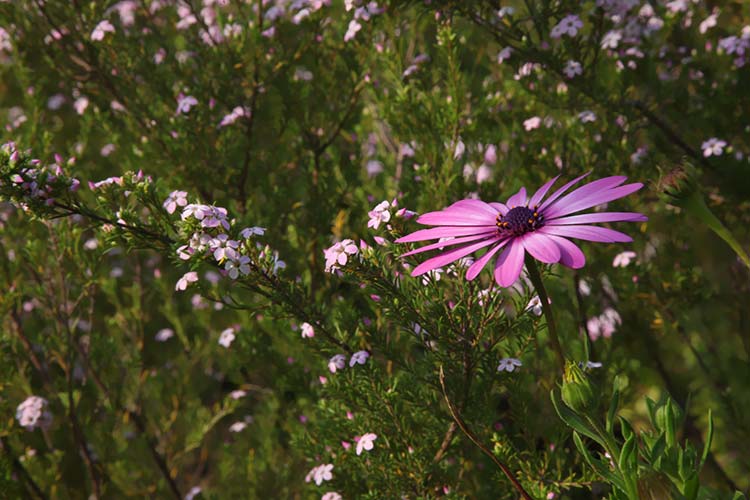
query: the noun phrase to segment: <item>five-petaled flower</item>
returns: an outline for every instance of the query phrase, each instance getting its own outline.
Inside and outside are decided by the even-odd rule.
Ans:
[[[374,446],[374,442],[377,438],[377,435],[373,433],[367,433],[359,437],[357,441],[356,452],[357,455],[361,455],[362,451],[368,451],[372,450]]]
[[[524,187],[505,203],[494,202],[489,203],[473,199],[461,200],[442,210],[424,214],[417,219],[419,223],[438,227],[420,230],[398,239],[397,244],[440,239],[436,242],[403,254],[408,256],[444,247],[461,245],[452,250],[444,251],[422,263],[412,270],[412,276],[419,276],[437,268],[446,266],[482,249],[488,248],[486,252],[467,268],[466,280],[474,280],[495,255],[494,278],[500,286],[507,287],[515,283],[522,271],[525,253],[546,264],[559,263],[576,270],[584,266],[585,255],[569,238],[600,242],[631,242],[631,238],[621,232],[590,224],[623,221],[638,222],[648,220],[643,214],[631,212],[601,212],[573,215],[578,212],[627,196],[643,187],[641,183],[623,184],[627,178],[623,176],[613,176],[594,181],[566,194],[569,189],[588,174],[584,174],[561,187],[550,196],[546,196],[558,176],[546,183],[529,198]]]
[[[369,220],[367,226],[374,229],[378,229],[381,223],[386,223],[390,221],[391,215],[390,211],[391,203],[387,200],[380,203],[372,210],[368,212]]]
[[[187,205],[187,192],[183,191],[172,191],[169,195],[165,201],[164,200],[163,206],[169,214],[173,214],[178,207],[183,207]]]
[[[497,371],[501,371],[512,372],[518,367],[522,366],[522,362],[518,359],[514,358],[504,358],[500,360]]]
[[[324,250],[324,255],[326,260],[325,269],[326,272],[332,272],[346,265],[350,256],[358,254],[358,246],[350,239],[346,239],[336,243],[327,249]]]
[[[723,154],[723,150],[727,145],[726,141],[713,137],[703,142],[701,147],[703,151],[704,157],[719,156]]]
[[[571,14],[565,17],[551,30],[550,35],[553,38],[559,38],[564,35],[568,35],[571,37],[575,37],[580,29],[583,27],[583,23],[578,16]]]
[[[369,352],[365,350],[360,350],[362,351],[355,352],[351,357],[349,362],[349,366],[352,367],[356,364],[364,365],[367,360],[370,356]]]
[[[333,464],[323,464],[313,468],[309,472],[305,478],[305,482],[310,482],[312,479],[316,485],[321,485],[325,481],[332,480],[332,474]]]

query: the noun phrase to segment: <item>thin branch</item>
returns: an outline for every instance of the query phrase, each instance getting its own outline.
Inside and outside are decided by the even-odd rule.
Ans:
[[[534,500],[529,494],[515,477],[510,469],[495,456],[493,452],[486,447],[468,427],[450,400],[445,385],[445,375],[442,365],[439,372],[439,378],[444,398],[454,421],[466,436],[486,455],[492,460],[514,486],[524,500]]]

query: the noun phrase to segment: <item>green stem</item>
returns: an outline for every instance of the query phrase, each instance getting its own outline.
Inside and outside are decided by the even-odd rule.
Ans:
[[[715,233],[729,245],[748,268],[750,268],[750,258],[741,245],[734,236],[709,208],[706,204],[701,194],[695,189],[687,198],[682,201],[682,206],[692,215],[696,217],[709,227]]]
[[[551,343],[559,364],[561,373],[564,373],[565,365],[565,357],[557,332],[556,326],[546,290],[540,273],[538,267],[534,258],[527,254],[525,261],[529,277],[539,297],[544,315],[546,320]]]

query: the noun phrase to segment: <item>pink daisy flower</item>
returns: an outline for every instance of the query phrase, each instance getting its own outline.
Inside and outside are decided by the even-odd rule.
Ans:
[[[447,265],[485,248],[486,252],[467,268],[466,279],[473,280],[496,254],[494,272],[495,281],[504,288],[512,285],[520,276],[526,252],[532,257],[546,264],[559,263],[574,269],[581,268],[585,263],[585,256],[578,246],[567,238],[609,243],[633,241],[627,234],[610,229],[589,224],[622,221],[639,222],[648,220],[643,214],[631,212],[602,212],[571,215],[628,195],[642,188],[642,183],[623,184],[627,178],[623,176],[606,177],[582,186],[567,194],[567,190],[589,174],[585,174],[564,185],[545,199],[546,195],[559,176],[546,183],[529,198],[524,188],[509,198],[506,204],[469,199],[459,201],[442,210],[424,214],[417,219],[419,223],[437,227],[420,230],[398,239],[397,244],[441,239],[437,242],[403,254],[407,256],[460,244],[458,248],[444,251],[418,265],[411,274],[417,276]]]

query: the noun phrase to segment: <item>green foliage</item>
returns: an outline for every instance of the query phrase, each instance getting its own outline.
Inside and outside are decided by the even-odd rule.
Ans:
[[[0,244],[0,498],[319,498],[334,490],[346,498],[485,498],[740,499],[750,486],[750,391],[750,293],[747,257],[750,221],[749,71],[741,51],[750,12],[743,1],[717,5],[692,2],[581,2],[391,1],[378,6],[356,2],[233,1],[51,2],[20,0],[0,4]],[[419,228],[413,217],[469,197],[495,202],[560,175],[566,182],[588,171],[592,179],[621,174],[647,186],[636,195],[612,203],[610,209],[647,213],[649,221],[630,225],[628,246],[583,243],[586,267],[535,266],[512,288],[500,289],[487,270],[468,282],[464,260],[415,278],[408,275],[426,254],[403,257],[417,246],[394,241]],[[37,422],[24,428],[19,407],[33,395],[46,399]],[[350,239],[347,262],[326,270],[325,249]],[[552,35],[569,13],[583,21],[575,35]],[[368,211],[385,199],[389,219],[368,228]],[[703,153],[710,138],[726,141],[720,153]],[[626,265],[612,263],[625,250],[636,253]],[[310,472],[332,464],[331,479]],[[356,442],[371,433],[371,450]],[[223,236],[237,246],[215,244]],[[611,330],[596,329],[604,317]]]

